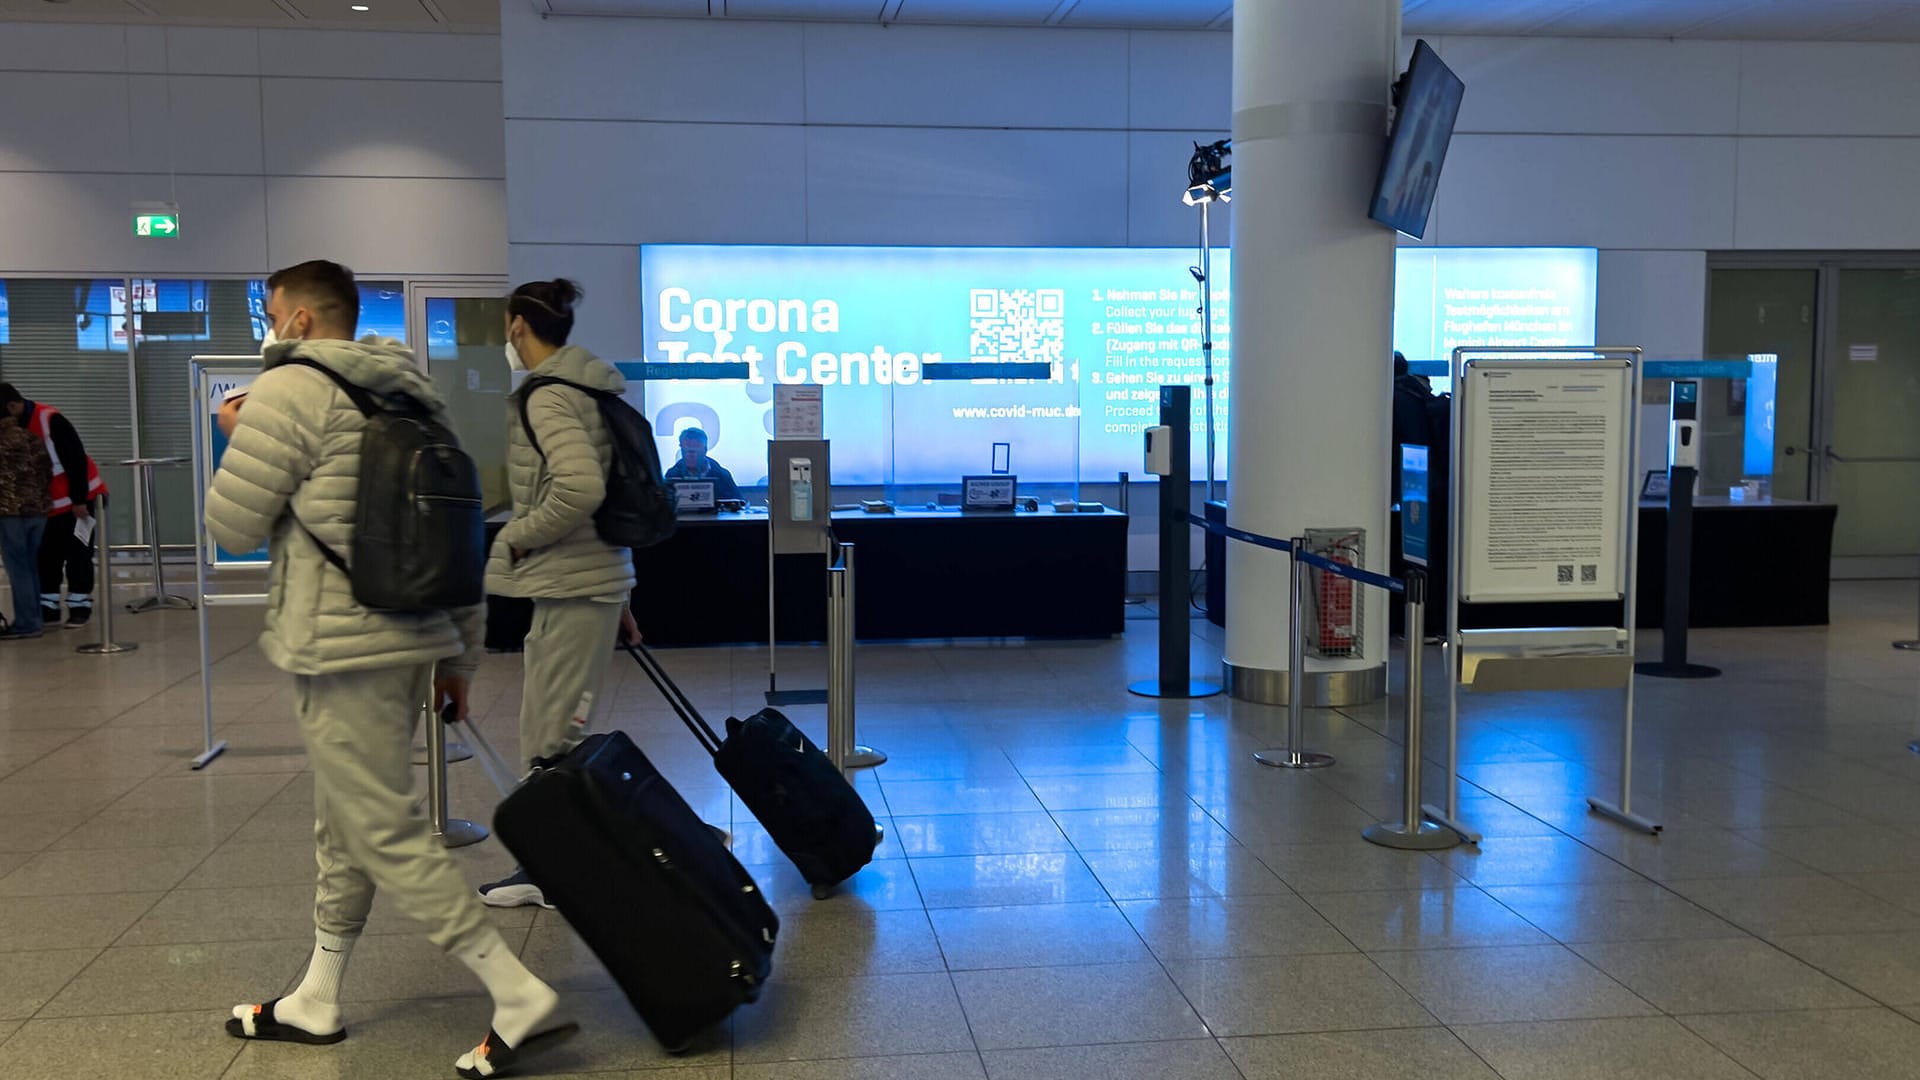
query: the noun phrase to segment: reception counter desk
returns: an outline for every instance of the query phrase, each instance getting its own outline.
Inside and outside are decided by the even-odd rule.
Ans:
[[[856,546],[856,625],[860,639],[874,640],[977,637],[1100,638],[1123,632],[1127,517],[1115,511],[1058,514],[1044,508],[1037,512],[962,513],[954,510],[901,510],[891,514],[833,513],[834,536]],[[688,515],[670,540],[636,553],[635,616],[647,641],[661,646],[766,642],[768,635],[768,522],[765,512]],[[826,556],[779,556],[775,631],[781,641],[816,642],[826,639]],[[528,602],[489,596],[488,649],[518,649],[531,616]]]

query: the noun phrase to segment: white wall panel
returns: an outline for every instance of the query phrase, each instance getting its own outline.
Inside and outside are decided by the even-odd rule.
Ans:
[[[1116,245],[1126,243],[1128,165],[1125,133],[856,128],[815,128],[807,132],[807,240],[816,243]]]
[[[1769,135],[1920,135],[1920,46],[1822,43],[1754,43],[1743,44],[1742,78],[1740,83],[1741,133]]]
[[[1131,126],[1136,129],[1231,129],[1231,35],[1213,32],[1145,31],[1130,34],[1129,83],[1129,110]]]
[[[773,123],[802,121],[802,26],[798,24],[733,24],[693,21],[573,18],[529,21],[530,32],[515,34],[510,29],[521,24],[519,12],[504,11],[507,117],[666,119],[690,121]]]
[[[496,81],[501,78],[500,39],[493,35],[264,29],[259,31],[259,61],[262,74],[344,79],[349,78],[475,81]]]
[[[1649,358],[1684,359],[1700,356],[1704,346],[1704,319],[1707,273],[1704,251],[1602,251],[1599,257],[1595,344],[1641,346]]]
[[[505,168],[500,91],[498,83],[268,78],[261,82],[266,124],[266,172],[281,175],[456,177],[504,178]]]
[[[258,31],[251,28],[128,26],[128,69],[136,72],[220,75],[260,75]]]
[[[1920,249],[1920,201],[1915,198],[1916,178],[1920,176],[1920,139],[1843,139],[1749,138],[1742,140],[1738,192],[1738,248]]]
[[[512,120],[507,123],[508,157],[513,169],[508,198],[512,237],[517,242],[635,244],[648,241],[799,242],[805,240],[804,162],[807,150],[798,127]]]
[[[1711,249],[1732,246],[1734,210],[1735,140],[1730,137],[1655,137],[1455,135],[1438,192],[1439,221],[1438,242],[1445,245],[1499,244],[1570,244],[1620,248]]]
[[[1737,43],[1447,37],[1436,48],[1467,86],[1456,130],[1466,132],[1521,133],[1584,132],[1602,134],[1733,134],[1740,109],[1740,47]]]
[[[120,75],[64,73],[0,72],[0,102],[9,103],[0,110],[0,169],[40,171],[128,171],[129,165],[127,77]]]
[[[133,167],[145,170],[255,175],[263,171],[262,134],[259,85],[256,79],[239,77],[136,75],[131,77],[133,112]]]
[[[611,361],[642,359],[643,300],[640,291],[638,250],[634,246],[597,245],[512,244],[509,259],[509,279],[514,286],[531,280],[567,277],[581,283],[585,296],[576,310],[577,319],[571,341]]]
[[[262,206],[263,182],[257,177],[181,177],[92,174],[0,173],[0,205],[33,209],[10,217],[5,243],[0,245],[0,272],[113,273],[132,271],[216,273],[256,272],[265,265],[265,216]],[[130,205],[135,200],[163,199],[176,192],[182,215],[182,236],[172,240],[140,240],[132,235]]]
[[[127,58],[126,29],[118,26],[40,22],[0,22],[0,70],[39,71],[119,71],[125,68]]]
[[[1195,141],[1208,142],[1228,136],[1226,131],[1200,131],[1178,133],[1135,131],[1129,135],[1128,218],[1128,244],[1135,246],[1191,246],[1197,250],[1199,210],[1183,203],[1187,172],[1186,168]],[[1209,217],[1214,246],[1224,248],[1230,243],[1231,203],[1215,203]]]
[[[1116,31],[1050,34],[1008,29],[819,24],[806,26],[806,120],[818,124],[1080,128],[1125,128],[1127,124],[1127,34]]]
[[[167,176],[161,173],[131,177],[132,198],[142,201],[179,201],[182,233],[174,240],[141,239],[132,235],[130,207],[123,204],[107,215],[118,231],[125,255],[111,266],[132,272],[230,274],[257,272],[269,267],[267,256],[268,217],[266,203],[266,181],[258,176]]]
[[[268,180],[268,211],[272,224],[268,263],[275,267],[313,258],[329,258],[346,264],[361,274],[447,274],[502,275],[506,264],[504,183],[497,180],[362,178],[274,178]]]
[[[203,274],[258,273],[297,259],[326,255],[373,273],[500,274],[506,265],[504,156],[498,76],[498,39],[407,33],[348,33],[0,22],[0,99],[13,107],[0,112],[0,206],[16,208],[0,246],[0,272]],[[177,200],[184,229],[176,240],[138,239],[131,232],[133,202]],[[340,179],[288,180],[271,175],[300,171],[343,173]],[[381,179],[395,174],[443,177],[429,180]],[[320,72],[325,79],[286,78],[301,71]]]

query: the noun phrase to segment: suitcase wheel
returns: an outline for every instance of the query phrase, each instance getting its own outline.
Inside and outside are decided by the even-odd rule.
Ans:
[[[814,899],[818,901],[827,899],[833,895],[835,890],[833,886],[825,884],[813,884],[811,887],[811,892]]]
[[[884,826],[876,822],[874,829],[875,836],[874,839],[874,846],[876,850],[885,839],[885,831]]]

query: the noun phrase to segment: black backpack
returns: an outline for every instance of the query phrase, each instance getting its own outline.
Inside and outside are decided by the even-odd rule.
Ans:
[[[596,533],[601,540],[612,547],[635,549],[659,544],[673,534],[677,525],[673,496],[665,481],[651,424],[619,394],[556,377],[536,375],[528,379],[521,391],[519,405],[521,424],[532,448],[545,459],[529,419],[529,400],[533,391],[545,385],[564,386],[586,394],[595,401],[612,441],[612,459],[606,479],[606,496],[593,515]]]
[[[1433,394],[1423,402],[1426,424],[1427,445],[1429,449],[1429,477],[1445,478],[1450,468],[1450,463],[1453,405],[1450,394]],[[1443,486],[1435,490],[1445,490]]]
[[[318,362],[297,358],[286,362],[320,370],[346,394],[367,420],[362,438],[351,564],[299,522],[329,562],[349,576],[355,601],[371,609],[398,612],[425,612],[474,606],[483,602],[486,549],[483,503],[477,469],[452,432],[421,403],[408,396],[379,397]]]

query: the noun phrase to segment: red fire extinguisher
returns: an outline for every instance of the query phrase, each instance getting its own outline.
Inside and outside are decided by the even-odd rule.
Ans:
[[[1355,585],[1352,580],[1331,572],[1321,571],[1318,589],[1319,613],[1319,647],[1324,654],[1338,654],[1352,651],[1355,639]],[[1328,560],[1346,566],[1352,566],[1352,558],[1337,551],[1328,553]]]

